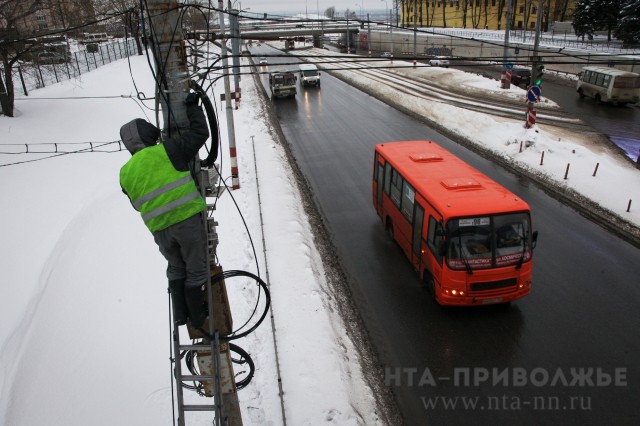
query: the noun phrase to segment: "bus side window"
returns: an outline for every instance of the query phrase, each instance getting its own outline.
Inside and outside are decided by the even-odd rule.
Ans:
[[[392,169],[391,164],[387,162],[385,165],[384,186],[384,192],[388,195],[390,195],[391,177],[391,173]]]
[[[399,173],[394,169],[392,170],[391,189],[390,198],[396,207],[400,208],[401,198],[401,189],[403,180]]]
[[[439,252],[439,246],[442,240],[442,232],[437,231],[442,229],[438,221],[432,216],[429,217],[427,240],[427,245],[439,264],[442,264],[442,257]]]

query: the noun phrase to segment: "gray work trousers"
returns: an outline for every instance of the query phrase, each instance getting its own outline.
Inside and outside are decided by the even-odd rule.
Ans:
[[[158,246],[160,251],[168,262],[167,271],[168,281],[185,279],[185,287],[199,286],[207,281],[209,270],[207,263],[207,239],[202,220],[202,212],[160,231],[153,233],[154,239]]]

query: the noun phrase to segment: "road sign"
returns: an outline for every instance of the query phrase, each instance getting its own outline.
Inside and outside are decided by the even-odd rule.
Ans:
[[[507,62],[504,67],[507,70],[512,70],[513,68],[513,63],[509,62]]]
[[[514,51],[516,55],[518,55],[520,51],[519,47],[516,47]]]
[[[533,87],[530,87],[527,93],[527,98],[529,102],[536,102],[540,101],[541,91],[540,87],[536,86],[531,86]]]

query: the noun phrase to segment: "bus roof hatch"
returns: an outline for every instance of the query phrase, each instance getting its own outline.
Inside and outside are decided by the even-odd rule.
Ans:
[[[414,154],[410,154],[409,157],[412,161],[417,162],[431,162],[442,161],[443,159],[441,155],[433,153],[418,153]]]
[[[441,181],[441,183],[446,189],[453,190],[474,190],[482,188],[481,184],[475,180],[471,178],[450,178]]]

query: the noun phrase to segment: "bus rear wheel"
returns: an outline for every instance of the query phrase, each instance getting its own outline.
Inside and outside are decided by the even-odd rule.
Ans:
[[[386,233],[391,240],[394,241],[394,233],[392,220],[389,217],[386,222]]]

